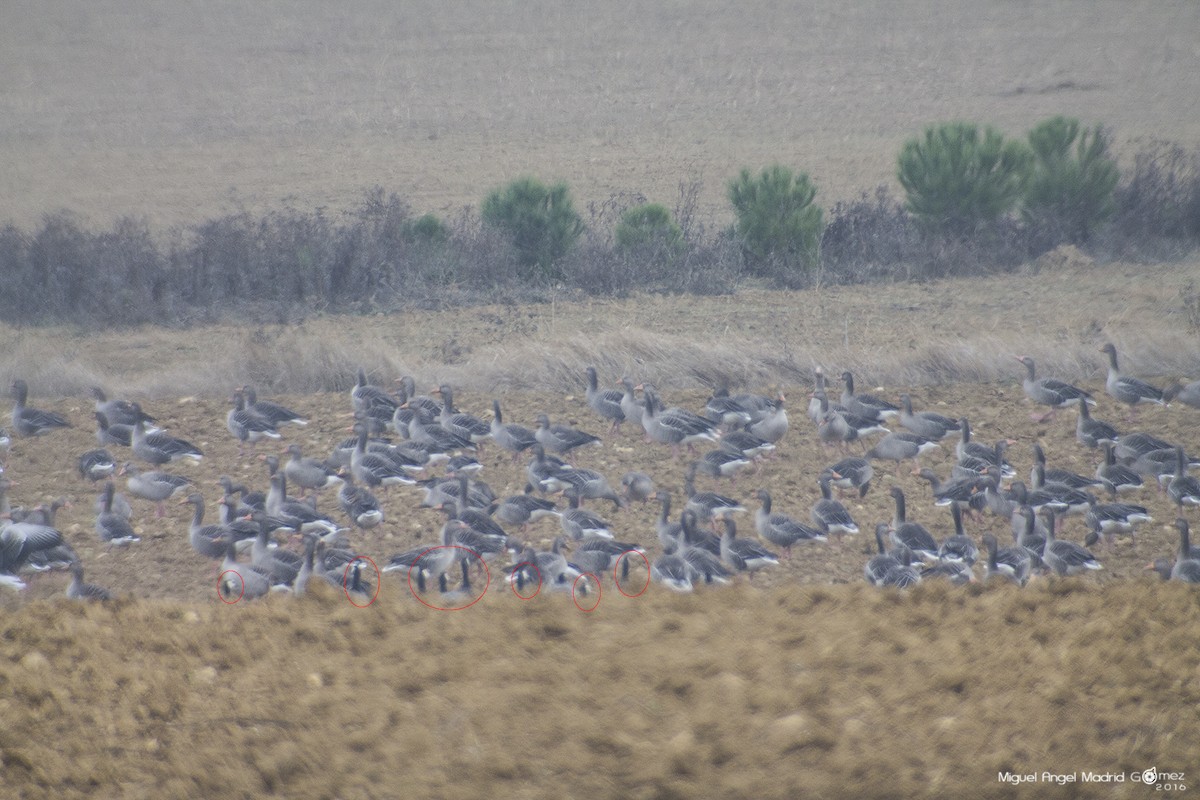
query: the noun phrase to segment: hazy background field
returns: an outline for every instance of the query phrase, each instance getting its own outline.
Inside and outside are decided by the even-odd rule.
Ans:
[[[0,218],[27,224],[63,206],[101,224],[126,213],[163,223],[189,223],[242,203],[255,210],[291,197],[302,206],[346,207],[375,183],[410,199],[417,211],[444,214],[478,203],[487,190],[525,172],[569,182],[582,205],[628,191],[671,205],[681,181],[701,180],[704,217],[727,222],[724,182],[741,168],[781,162],[813,174],[824,206],[891,181],[900,143],[931,122],[958,118],[994,124],[1018,136],[1040,119],[1061,113],[1112,126],[1118,151],[1157,138],[1200,144],[1200,6],[1192,2],[900,3],[778,3],[771,0],[581,4],[545,2],[361,2],[345,7],[312,2],[141,3],[113,0],[94,3],[11,2],[4,7],[0,36]]]

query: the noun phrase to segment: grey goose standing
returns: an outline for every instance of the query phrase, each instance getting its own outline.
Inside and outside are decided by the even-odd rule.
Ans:
[[[1162,391],[1146,382],[1134,377],[1122,374],[1119,369],[1116,347],[1111,343],[1106,343],[1100,350],[1108,356],[1109,366],[1105,387],[1108,394],[1120,402],[1128,405],[1131,419],[1137,405],[1145,402],[1160,405],[1165,405]]]
[[[24,437],[42,436],[63,428],[71,427],[70,422],[60,414],[27,406],[28,386],[24,380],[18,379],[12,382],[12,392],[15,402],[11,415],[12,429],[18,435]]]
[[[597,369],[593,366],[588,366],[586,370],[587,382],[585,397],[589,407],[604,419],[611,423],[609,431],[609,436],[619,434],[620,426],[627,418],[622,407],[623,392],[613,389],[601,390],[599,386]]]
[[[1034,360],[1028,356],[1015,356],[1014,358],[1026,367],[1027,374],[1023,382],[1023,388],[1027,397],[1036,403],[1050,407],[1050,411],[1040,416],[1033,415],[1035,420],[1043,422],[1054,417],[1059,408],[1066,408],[1080,401],[1095,406],[1095,400],[1088,392],[1075,386],[1053,378],[1036,378]]]

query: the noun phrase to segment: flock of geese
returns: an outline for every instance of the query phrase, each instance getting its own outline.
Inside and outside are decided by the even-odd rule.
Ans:
[[[719,585],[775,567],[795,550],[862,532],[842,498],[867,495],[880,468],[912,461],[914,474],[929,482],[932,503],[950,508],[955,533],[940,541],[907,514],[907,497],[899,486],[890,487],[893,519],[873,525],[874,553],[863,566],[864,579],[877,586],[908,587],[927,580],[1003,579],[1023,585],[1037,574],[1075,575],[1103,568],[1092,547],[1110,548],[1116,535],[1131,535],[1153,518],[1145,506],[1119,500],[1158,489],[1176,506],[1177,552],[1146,567],[1166,579],[1200,583],[1200,551],[1190,545],[1186,508],[1200,505],[1200,482],[1188,472],[1198,462],[1179,445],[1141,431],[1124,431],[1091,415],[1097,399],[1076,385],[1038,375],[1033,359],[1021,355],[1026,397],[1048,410],[1035,419],[1052,422],[1060,410],[1074,410],[1077,442],[1103,453],[1093,476],[1050,468],[1037,444],[1028,485],[1007,460],[1010,440],[985,445],[972,439],[969,418],[915,410],[907,393],[896,404],[855,390],[852,373],[842,372],[840,396],[833,393],[818,368],[806,415],[831,462],[816,475],[820,496],[803,519],[781,512],[765,487],[754,492],[753,537],[740,532],[737,521],[749,509],[733,496],[696,489],[697,478],[730,482],[763,469],[792,432],[784,397],[717,390],[697,412],[665,403],[653,386],[623,378],[611,389],[602,388],[595,367],[586,369],[586,403],[607,428],[603,437],[538,415],[530,428],[507,420],[495,399],[488,420],[459,409],[450,385],[420,395],[412,378],[400,378],[390,389],[370,384],[363,369],[349,395],[353,434],[316,458],[298,445],[259,449],[309,421],[289,408],[258,398],[251,386],[235,390],[225,422],[240,455],[263,461],[265,487],[256,489],[222,476],[217,521],[206,524],[206,497],[171,464],[205,458],[201,448],[164,430],[139,406],[93,389],[97,447],[77,456],[80,479],[102,485],[96,502],[95,533],[108,546],[137,547],[131,501],[152,504],[158,518],[172,499],[193,509],[187,537],[198,559],[215,566],[222,600],[251,600],[275,592],[305,593],[314,581],[327,582],[353,598],[374,598],[376,573],[352,546],[356,533],[389,524],[380,496],[408,495],[445,516],[437,537],[381,559],[382,573],[401,572],[416,592],[452,604],[479,596],[480,564],[506,559],[505,578],[522,597],[545,590],[579,593],[609,573],[614,581],[630,581],[630,570],[648,565],[646,580],[678,592]],[[54,522],[60,502],[25,510],[9,502],[28,447],[72,423],[61,414],[30,407],[26,382],[12,383],[11,434],[24,442],[16,449],[8,431],[0,431],[0,454],[8,454],[0,479],[0,585],[24,590],[27,574],[56,569],[73,573],[65,595],[78,600],[108,600],[109,590],[85,582],[83,565]],[[617,481],[580,464],[587,449],[622,436],[625,425],[648,443],[669,448],[685,489],[679,503],[646,472],[630,470]],[[1109,343],[1106,393],[1128,408],[1126,426],[1134,425],[1139,405],[1176,402],[1200,409],[1200,381],[1161,389],[1120,371],[1116,349]],[[655,503],[657,551],[652,557],[643,541],[620,541],[621,533],[596,506],[611,502],[614,516],[633,502]],[[481,453],[500,448],[513,464],[524,463],[524,492],[500,498],[482,478]],[[953,440],[955,459],[948,478],[921,466],[921,457]],[[982,518],[1000,516],[1003,533],[967,534],[963,518]],[[1086,532],[1081,543],[1057,536],[1069,515],[1083,516]],[[547,548],[539,549],[533,539],[543,524],[560,528]],[[335,494],[337,512],[317,500],[324,492]]]

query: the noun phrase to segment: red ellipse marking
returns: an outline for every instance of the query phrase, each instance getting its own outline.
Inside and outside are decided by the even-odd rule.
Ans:
[[[628,550],[621,554],[618,558],[614,567],[613,574],[614,582],[619,592],[624,596],[630,598],[635,598],[639,597],[647,591],[650,581],[650,564],[646,555],[642,552],[635,550]],[[618,578],[618,571],[620,567],[622,559],[631,554],[633,554],[641,557],[645,563],[646,567],[646,582],[642,589],[636,594],[632,594],[626,593],[622,587]]]
[[[534,562],[520,562],[513,568],[513,574],[524,567],[531,567],[537,575],[537,584],[533,593],[528,596],[522,595],[518,590],[515,582],[510,585],[513,592],[517,597],[523,600],[531,600],[539,594],[542,587],[542,576],[540,570]]]
[[[357,556],[345,565],[343,577],[343,590],[349,602],[357,608],[366,608],[373,604],[378,597],[381,588],[382,578],[382,574],[374,561],[370,557],[364,556]],[[351,567],[357,560],[363,560],[369,563],[376,573],[375,591],[370,600],[364,605],[360,605],[355,602],[348,589],[347,582]]]
[[[490,570],[480,554],[462,545],[438,545],[430,548],[420,554],[415,561],[419,563],[427,554],[439,549],[448,548],[462,550],[480,562],[485,572],[485,585],[479,595],[466,605],[454,607],[445,607],[430,603],[420,596],[413,585],[412,573],[416,563],[411,566],[407,573],[408,584],[410,592],[416,599],[428,608],[441,611],[455,611],[467,609],[480,601],[490,586]]]
[[[602,587],[599,578],[595,575],[591,573],[583,573],[575,579],[572,585],[572,599],[578,609],[585,613],[592,613],[598,606],[602,596]],[[583,579],[589,579],[595,581],[597,589],[597,595],[595,604],[590,608],[583,608],[579,603],[577,595],[578,582]]]
[[[244,579],[238,571],[234,569],[227,569],[219,574],[217,584],[217,593],[222,602],[226,604],[236,604],[244,597],[245,585]],[[221,586],[225,575],[230,573],[236,575],[241,584],[241,590],[237,598],[231,601],[225,599],[221,591]]]

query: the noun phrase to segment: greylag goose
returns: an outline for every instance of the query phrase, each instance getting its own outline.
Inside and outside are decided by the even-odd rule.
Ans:
[[[537,421],[537,427],[534,433],[536,440],[548,452],[556,454],[564,454],[584,446],[598,446],[602,443],[599,437],[565,425],[551,424],[547,414],[538,414]]]
[[[870,488],[870,482],[874,475],[873,467],[868,459],[859,457],[848,457],[824,469],[820,475],[830,477],[831,485],[835,486],[840,490],[856,490],[860,498],[865,497]]]
[[[657,494],[657,489],[651,477],[644,472],[636,471],[629,471],[622,476],[621,483],[624,490],[624,498],[629,501],[647,502]]]
[[[747,572],[752,581],[755,572],[767,567],[777,565],[779,560],[776,554],[754,541],[743,539],[737,539],[736,523],[733,518],[727,516],[724,520],[724,533],[721,538],[721,560],[733,570]]]
[[[131,446],[133,425],[117,424],[111,424],[103,414],[96,413],[97,428],[96,437],[97,441],[102,447],[113,446],[122,446],[127,447]]]
[[[818,542],[827,541],[823,532],[803,524],[788,515],[772,511],[772,497],[767,489],[759,489],[756,495],[760,502],[760,506],[755,515],[755,525],[759,536],[783,550],[786,558],[790,559],[792,546],[797,543]]]
[[[771,407],[763,412],[761,417],[752,421],[747,427],[748,431],[761,438],[773,444],[778,444],[787,434],[789,427],[789,421],[785,405],[786,401],[785,395],[781,394],[772,401]]]
[[[95,482],[106,479],[112,476],[116,469],[116,464],[110,452],[106,449],[101,448],[87,451],[78,458],[78,468],[81,478]]]
[[[1180,539],[1175,562],[1170,573],[1170,579],[1193,584],[1200,583],[1200,562],[1194,550],[1190,547],[1189,536],[1189,522],[1182,517],[1175,520]]]
[[[631,553],[644,554],[645,550],[641,545],[613,540],[600,537],[585,537],[575,548],[572,554],[573,562],[585,572],[589,572],[599,576],[616,567],[619,559],[623,579],[628,577],[630,566],[630,558],[626,555]]]
[[[814,525],[825,534],[835,536],[840,543],[844,535],[853,535],[859,533],[859,528],[844,505],[831,497],[830,481],[828,477],[822,476],[818,480],[822,498],[815,503],[810,512],[810,518]]]
[[[1032,490],[1029,494],[1029,504],[1036,509],[1045,508],[1052,510],[1057,514],[1084,514],[1096,497],[1087,492],[1064,484],[1047,481],[1044,475],[1044,467],[1039,464],[1033,465]]]
[[[0,527],[0,584],[18,590],[25,589],[25,584],[16,575],[35,554],[63,546],[65,542],[60,531],[51,526],[30,522],[9,522]]]
[[[275,428],[285,425],[308,426],[308,420],[291,409],[273,402],[258,400],[254,386],[246,384],[242,389],[247,410],[265,419]]]
[[[740,502],[732,498],[713,492],[698,492],[695,488],[696,465],[694,461],[685,474],[684,488],[687,499],[685,508],[694,512],[700,520],[707,522],[714,522],[716,518],[747,510]]]
[[[102,415],[110,425],[114,424],[131,427],[138,419],[138,412],[134,404],[128,401],[120,399],[109,400],[103,390],[99,387],[91,387],[91,393],[95,401],[95,412]],[[156,421],[149,416],[145,421],[150,422]]]
[[[723,384],[717,388],[706,402],[703,416],[716,424],[728,429],[737,428],[748,424],[753,420],[750,411],[729,394],[728,386]]]
[[[368,433],[366,427],[357,423],[354,428],[357,439],[356,445],[351,457],[350,469],[355,481],[370,488],[381,486],[388,487],[395,485],[415,485],[417,481],[412,478],[408,469],[391,458],[372,451],[368,451],[366,447]]]
[[[897,431],[888,434],[881,439],[865,454],[867,458],[874,459],[895,461],[897,466],[897,474],[899,474],[901,461],[912,459],[914,465],[912,473],[916,474],[920,470],[919,456],[939,447],[937,443],[907,431]]]
[[[46,435],[58,429],[71,427],[69,421],[59,413],[41,410],[27,406],[28,386],[24,380],[18,379],[12,383],[12,392],[15,402],[11,415],[12,429],[18,436],[29,437]]]
[[[1026,395],[1033,402],[1050,407],[1050,411],[1041,416],[1033,415],[1035,420],[1043,422],[1055,416],[1057,409],[1067,407],[1081,401],[1094,406],[1096,401],[1089,393],[1075,386],[1053,378],[1036,379],[1034,360],[1028,356],[1015,356],[1014,358],[1026,367],[1027,375],[1023,382],[1023,388]]]
[[[1084,489],[1093,487],[1102,486],[1103,482],[1099,478],[1080,475],[1063,469],[1052,469],[1046,468],[1046,459],[1044,451],[1040,444],[1035,443],[1032,448],[1034,459],[1034,466],[1031,470],[1031,485],[1035,488],[1041,488],[1041,484],[1037,482],[1038,478],[1035,474],[1037,465],[1042,467],[1041,479],[1048,483],[1062,485],[1077,489]]]
[[[314,532],[324,536],[337,532],[339,527],[328,515],[318,512],[315,506],[315,498],[310,502],[295,500],[288,497],[286,476],[280,471],[270,477],[270,485],[265,502],[265,511],[272,519],[276,528],[287,528],[293,531],[306,532]]]
[[[258,442],[264,439],[280,439],[281,435],[269,420],[247,409],[242,391],[236,390],[231,399],[233,406],[227,413],[226,424],[228,430],[238,441],[238,457],[246,456],[244,446],[248,443],[253,451]]]
[[[266,569],[252,564],[238,563],[235,543],[232,538],[223,539],[225,546],[225,557],[220,567],[219,590],[223,598],[235,602],[242,599],[247,600],[257,599],[267,595],[271,588],[270,574]]]
[[[585,395],[587,404],[600,416],[611,423],[608,435],[614,435],[619,432],[621,423],[625,421],[626,416],[622,406],[623,392],[614,389],[602,390],[599,387],[597,369],[593,366],[588,366],[586,370],[587,386]]]
[[[694,444],[701,441],[717,442],[720,436],[713,423],[689,411],[678,407],[660,408],[655,394],[647,388],[644,392],[644,409],[642,419],[644,429],[653,441],[670,445],[676,458],[680,455],[680,447],[686,444],[690,452],[694,452]]]
[[[628,377],[622,377],[618,383],[622,388],[621,408],[628,422],[638,428],[643,428],[644,401],[639,401],[636,396],[637,389]]]
[[[537,438],[532,430],[517,424],[503,422],[499,401],[493,399],[493,417],[490,424],[492,439],[503,449],[511,453],[514,461],[518,458],[519,454],[537,443]]]
[[[1182,446],[1176,446],[1175,451],[1176,460],[1175,473],[1167,485],[1167,493],[1171,500],[1178,506],[1180,515],[1183,511],[1183,506],[1200,506],[1200,480],[1188,474],[1188,463]]]
[[[1104,541],[1106,548],[1110,548],[1117,533],[1127,533],[1135,537],[1138,526],[1151,521],[1152,517],[1144,506],[1122,503],[1101,504],[1097,502],[1093,502],[1086,513],[1085,520],[1089,530]]]
[[[288,480],[293,484],[299,486],[306,491],[312,490],[316,491],[333,486],[339,486],[343,483],[344,479],[337,471],[322,461],[304,456],[302,446],[296,442],[286,447],[289,458],[282,468]]]
[[[702,531],[698,525],[698,517],[694,511],[685,508],[680,517],[676,539],[690,548],[704,550],[720,558],[721,553],[720,544],[721,537],[710,531]]]
[[[256,567],[266,572],[272,587],[289,587],[293,585],[303,564],[303,557],[290,551],[276,547],[270,540],[271,527],[267,515],[262,512],[257,512],[255,521],[259,527],[252,544],[251,553],[251,563]]]
[[[972,473],[973,477],[963,478],[956,480],[942,481],[932,469],[923,468],[916,474],[930,483],[933,497],[937,506],[950,506],[955,503],[969,504],[983,488],[985,480],[977,473]]]
[[[560,514],[560,524],[565,534],[577,541],[586,537],[600,537],[608,539],[614,538],[610,524],[598,515],[586,509],[580,507],[578,497],[573,493],[568,493],[569,508]]]
[[[850,371],[843,371],[842,376],[844,387],[841,397],[841,404],[849,411],[854,414],[883,422],[890,418],[898,417],[901,410],[891,403],[868,394],[856,394],[853,377]]]
[[[421,581],[430,578],[437,579],[459,560],[459,551],[456,546],[456,536],[459,531],[468,529],[466,523],[456,519],[449,519],[442,527],[440,542],[421,545],[391,557],[386,565],[382,568],[382,572],[407,571],[417,570]]]
[[[368,489],[355,485],[352,475],[347,472],[344,476],[338,495],[339,508],[343,511],[354,526],[364,530],[368,530],[376,527],[384,521],[385,517],[377,499]]]
[[[125,545],[140,541],[128,519],[115,512],[114,507],[115,488],[112,482],[108,481],[105,486],[103,495],[104,499],[102,508],[95,520],[95,529],[102,542],[114,545]]]
[[[442,384],[434,391],[443,399],[443,407],[437,419],[443,428],[469,441],[481,450],[485,441],[491,436],[491,426],[474,415],[459,411],[453,406],[453,389],[447,384]]]
[[[743,430],[734,430],[722,435],[720,446],[724,449],[756,462],[758,462],[776,448],[775,444],[749,431]]]
[[[172,436],[162,431],[148,432],[145,427],[145,420],[140,418],[133,427],[131,442],[133,452],[136,457],[155,466],[186,458],[198,462],[202,459],[203,453],[199,448],[184,439]]]
[[[875,586],[882,586],[885,575],[894,568],[901,566],[900,560],[894,555],[888,552],[884,542],[884,538],[889,526],[885,523],[877,523],[875,531],[875,537],[877,553],[868,560],[864,567],[864,576],[867,582]]]
[[[1088,408],[1088,404],[1084,398],[1079,398],[1078,403],[1079,411],[1076,427],[1076,440],[1088,447],[1094,448],[1105,443],[1114,444],[1118,441],[1120,434],[1112,425],[1092,417]]]
[[[926,527],[919,523],[907,521],[905,496],[901,488],[895,486],[890,489],[890,493],[894,500],[895,506],[894,516],[889,533],[892,542],[897,545],[903,545],[915,555],[925,560],[934,561],[938,559],[939,546]]]
[[[686,510],[681,516],[679,525],[680,529],[673,549],[683,557],[691,571],[691,579],[694,583],[702,580],[706,584],[728,584],[734,575],[720,558],[720,538],[708,533],[707,538],[697,530],[697,520],[695,514]]]
[[[577,497],[581,501],[589,499],[600,499],[612,501],[616,509],[624,508],[626,504],[625,500],[614,491],[605,477],[599,472],[588,469],[573,467],[562,469],[558,474],[557,479],[569,485],[563,490],[565,495]]]
[[[1144,402],[1165,406],[1162,390],[1134,377],[1120,374],[1116,349],[1112,343],[1107,343],[1100,350],[1108,356],[1109,362],[1108,374],[1105,386],[1107,393],[1115,399],[1129,406],[1131,419],[1137,405]]]
[[[866,436],[877,433],[889,433],[888,429],[875,420],[855,415],[830,407],[826,398],[822,403],[825,409],[818,423],[817,429],[820,442],[824,445],[840,444],[844,445],[852,441],[858,441]]]
[[[441,414],[443,403],[428,395],[421,395],[416,393],[416,383],[414,377],[405,375],[396,380],[405,399],[406,405],[416,411],[419,417],[425,421],[431,421]]]
[[[1055,539],[1054,517],[1050,515],[1047,519],[1047,534],[1041,558],[1046,567],[1061,576],[1076,575],[1091,570],[1100,570],[1102,566],[1092,553],[1082,546],[1070,541]]]
[[[988,465],[1000,467],[1003,477],[1010,478],[1015,476],[1015,471],[1005,459],[1005,453],[1011,442],[1007,440],[999,440],[991,447],[972,441],[972,433],[969,419],[965,416],[960,419],[960,439],[956,444],[955,452],[961,464],[971,458]]]
[[[157,503],[156,514],[160,518],[165,515],[165,501],[182,492],[191,485],[191,481],[186,478],[157,470],[143,471],[131,462],[124,462],[119,473],[126,476],[126,485],[129,493],[135,497]]]
[[[988,580],[995,576],[1003,577],[1023,587],[1028,581],[1032,567],[1032,561],[1027,550],[1021,546],[1007,547],[999,550],[997,540],[991,533],[983,534],[982,540],[987,553],[984,572],[984,579]]]
[[[84,569],[80,561],[76,560],[71,563],[72,579],[66,588],[65,594],[68,599],[90,602],[107,601],[113,599],[112,593],[107,589],[96,584],[86,583],[84,579]]]
[[[736,485],[737,474],[750,465],[751,461],[740,454],[723,448],[719,448],[707,452],[698,460],[694,462],[698,474],[702,474],[715,478],[729,478],[732,485]]]
[[[1168,402],[1178,401],[1194,408],[1200,408],[1200,381],[1195,381],[1186,385],[1174,384],[1164,391],[1164,400]]]
[[[1165,440],[1144,432],[1133,432],[1121,436],[1118,440],[1115,447],[1115,454],[1118,462],[1127,466],[1131,465],[1141,457],[1152,452],[1173,449],[1173,445]]]
[[[1117,463],[1115,448],[1112,443],[1104,443],[1105,460],[1097,469],[1095,474],[1113,497],[1122,492],[1134,491],[1141,488],[1144,484],[1142,477],[1136,472],[1130,468]]]
[[[660,503],[660,512],[655,524],[656,533],[660,543],[665,548],[673,547],[683,529],[682,522],[671,521],[671,494],[666,491],[658,491],[656,497]]]
[[[527,482],[523,493],[509,497],[495,507],[494,516],[504,524],[525,530],[530,523],[549,516],[560,516],[560,512],[553,501],[533,495],[534,487]]]
[[[1031,567],[1040,569],[1044,567],[1042,557],[1048,528],[1029,505],[1022,504],[1014,514],[1014,527],[1019,516],[1022,525],[1015,533],[1016,542],[1019,547],[1024,548],[1031,558]]]
[[[475,445],[470,439],[463,437],[444,428],[436,421],[427,423],[417,417],[409,422],[410,444],[420,445],[430,453],[432,458],[434,454],[443,454],[443,460],[448,460],[451,454],[455,452],[475,450]]]
[[[227,539],[232,540],[227,527],[219,524],[204,525],[204,497],[198,493],[191,493],[185,499],[181,500],[181,504],[191,504],[193,508],[193,515],[188,527],[189,543],[195,552],[205,558],[213,560],[219,560],[225,555]]]
[[[899,424],[903,427],[916,434],[932,441],[938,441],[959,432],[960,428],[959,420],[929,411],[924,411],[914,414],[910,395],[905,393],[900,396],[901,402],[901,411],[899,417]]]
[[[654,560],[651,566],[651,579],[671,590],[680,593],[691,593],[694,588],[691,567],[674,546]]]
[[[398,404],[394,397],[382,388],[368,383],[365,369],[359,367],[357,375],[357,382],[351,391],[351,398],[353,409],[358,412],[377,411],[382,414],[385,410],[387,418],[391,418]]]
[[[938,578],[943,578],[958,586],[965,585],[975,581],[972,567],[962,562],[954,561],[938,561],[934,563],[922,566],[920,570],[920,576],[922,581]]]
[[[950,507],[954,529],[954,533],[943,541],[939,547],[937,554],[938,561],[961,563],[972,567],[978,558],[979,553],[978,548],[965,532],[963,525],[961,507],[956,503],[952,503]]]

